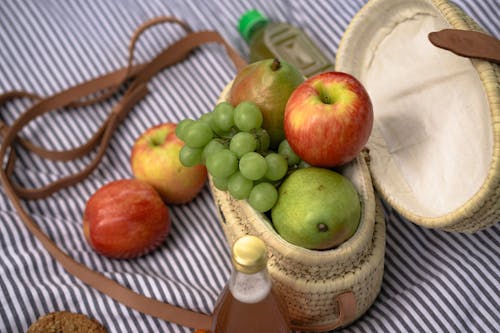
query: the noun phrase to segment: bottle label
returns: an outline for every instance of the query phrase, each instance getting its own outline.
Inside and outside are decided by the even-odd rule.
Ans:
[[[264,42],[271,52],[281,58],[298,68],[307,78],[318,73],[330,70],[334,70],[333,64],[328,60],[311,40],[300,30],[285,24],[276,23],[267,26],[264,35]]]

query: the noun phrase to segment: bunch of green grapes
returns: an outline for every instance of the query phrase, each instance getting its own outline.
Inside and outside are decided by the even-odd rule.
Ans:
[[[202,115],[198,120],[184,119],[176,126],[176,136],[186,143],[181,150],[179,157],[182,164],[186,166],[193,166],[199,164],[204,164],[212,178],[214,186],[223,191],[227,191],[237,200],[247,200],[254,209],[260,212],[265,212],[271,209],[278,199],[277,187],[282,179],[286,176],[290,168],[298,166],[301,161],[284,139],[276,152],[269,149],[270,138],[266,130],[262,128],[263,117],[261,111],[255,103],[245,101],[234,107],[226,102],[219,103],[213,111]]]

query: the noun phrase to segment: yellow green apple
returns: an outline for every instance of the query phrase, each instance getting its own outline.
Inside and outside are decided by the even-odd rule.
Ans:
[[[132,170],[135,178],[146,182],[153,186],[167,203],[176,204],[184,204],[194,199],[203,187],[207,180],[207,174],[206,167],[200,164],[190,167],[184,166],[179,159],[179,152],[185,143],[177,137],[175,133],[176,123],[164,123],[148,129],[134,142],[130,159]]]

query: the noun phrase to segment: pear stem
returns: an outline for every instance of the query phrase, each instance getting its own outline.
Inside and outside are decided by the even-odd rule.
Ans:
[[[273,71],[278,71],[276,70],[280,69],[281,65],[280,61],[276,58],[275,57],[271,65],[272,72]]]

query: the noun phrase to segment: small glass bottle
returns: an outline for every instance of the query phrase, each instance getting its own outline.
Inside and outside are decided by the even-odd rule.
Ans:
[[[250,52],[249,60],[252,62],[269,58],[279,58],[293,65],[299,69],[304,76],[309,77],[322,72],[334,70],[334,66],[306,34],[298,28],[286,23],[271,22],[262,14],[256,10],[250,10],[243,14],[239,21],[238,30],[249,46]]]
[[[260,238],[253,236],[243,236],[234,243],[232,250],[232,256],[233,270],[228,284],[223,291],[215,307],[212,333],[290,333],[288,313],[286,307],[279,297],[272,289],[272,282],[267,270],[267,252],[265,244]]]

